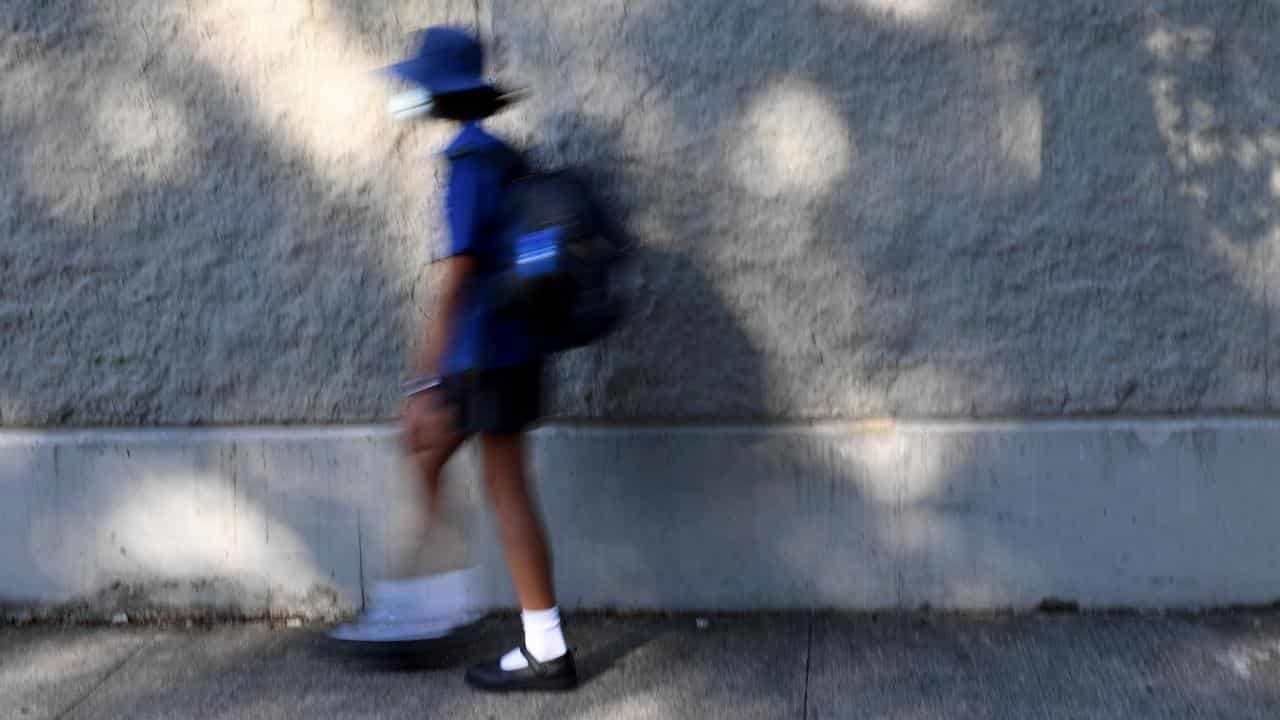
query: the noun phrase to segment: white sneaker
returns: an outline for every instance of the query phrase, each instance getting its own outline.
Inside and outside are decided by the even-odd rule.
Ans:
[[[479,571],[473,568],[406,580],[380,582],[375,585],[365,611],[354,621],[340,625],[329,632],[329,637],[338,641],[380,643],[429,641],[444,638],[459,629],[480,620],[485,614],[479,601]]]

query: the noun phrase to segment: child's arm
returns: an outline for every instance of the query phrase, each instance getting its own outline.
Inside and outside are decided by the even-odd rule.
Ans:
[[[425,322],[423,331],[424,348],[413,368],[423,376],[436,377],[443,371],[443,358],[454,339],[451,335],[456,324],[463,300],[463,291],[476,266],[475,252],[480,242],[487,218],[483,201],[487,194],[482,172],[485,167],[482,160],[474,157],[465,157],[452,160],[446,190],[445,204],[448,244],[446,255],[439,262],[443,268],[437,303],[438,312]]]
[[[440,261],[443,267],[443,276],[439,295],[438,312],[424,322],[423,331],[424,346],[415,369],[420,376],[437,377],[441,372],[443,355],[452,340],[450,336],[461,306],[463,289],[475,266],[475,259],[469,255],[456,255]]]
[[[406,425],[406,439],[409,451],[414,453],[428,450],[445,441],[454,431],[452,418],[438,399],[439,375],[442,370],[443,356],[452,340],[451,335],[461,305],[463,289],[469,276],[474,271],[475,259],[468,255],[458,255],[443,260],[443,277],[437,306],[439,310],[423,323],[424,344],[415,368],[418,374],[417,379],[410,381],[402,414]],[[436,496],[438,487],[429,491]]]

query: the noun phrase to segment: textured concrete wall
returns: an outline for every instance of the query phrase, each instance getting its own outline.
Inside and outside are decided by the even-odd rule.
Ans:
[[[109,613],[124,606],[222,610],[239,614],[302,613],[321,616],[360,607],[366,590],[380,579],[465,565],[464,521],[432,534],[428,553],[423,553],[417,495],[407,467],[401,465],[395,432],[390,427],[358,426],[352,428],[20,431],[0,432],[0,538],[9,549],[0,552],[0,603],[27,607],[68,606]],[[465,520],[473,485],[464,481],[452,483],[448,497],[453,517]],[[450,470],[474,478],[472,454],[462,453]]]
[[[1270,603],[1280,598],[1280,526],[1273,517],[1280,495],[1274,469],[1280,461],[1280,423],[1266,420],[1011,423],[838,423],[786,428],[739,426],[634,429],[551,427],[533,434],[532,455],[555,551],[558,593],[564,606],[660,609],[865,608],[1027,608],[1051,596],[1088,606],[1191,607]],[[160,606],[322,615],[360,605],[362,588],[383,577],[406,537],[395,510],[411,509],[397,471],[393,435],[384,427],[343,428],[0,432],[0,604],[37,605],[68,602],[98,614]],[[514,604],[504,564],[487,523],[473,523],[477,559],[484,561],[493,603]],[[475,456],[466,454],[457,470],[473,479]]]
[[[437,129],[393,125],[385,115],[387,85],[372,72],[404,54],[410,31],[423,23],[476,21],[474,3],[414,0],[372,3],[308,0],[199,2],[17,2],[0,5],[0,236],[0,424],[137,424],[295,420],[333,421],[383,416],[393,408],[393,387],[405,360],[406,329],[424,303],[426,249],[438,210],[431,198],[439,173],[431,153],[444,137]]]
[[[442,139],[436,131],[394,127],[382,117],[383,87],[365,72],[403,52],[407,30],[435,20],[478,21],[499,44],[503,78],[536,92],[498,125],[546,157],[594,166],[643,245],[640,273],[646,293],[632,327],[605,346],[565,358],[556,409],[574,416],[653,419],[1151,413],[1275,410],[1280,404],[1280,216],[1279,4],[1253,1],[818,0],[729,2],[619,1],[363,2],[26,2],[0,6],[0,423],[14,425],[362,420],[388,414],[411,323],[430,308],[422,245],[433,234],[438,167],[424,156]]]
[[[531,2],[495,0],[494,31],[507,51],[507,69],[539,91],[515,121],[556,146],[557,154],[612,169],[616,195],[632,213],[632,228],[654,254],[644,268],[652,297],[631,333],[570,365],[577,390],[563,399],[572,412],[620,416],[935,416],[1184,412],[1276,409],[1280,299],[1280,46],[1280,6],[1273,2],[1119,2],[995,0],[799,0],[795,2]]]

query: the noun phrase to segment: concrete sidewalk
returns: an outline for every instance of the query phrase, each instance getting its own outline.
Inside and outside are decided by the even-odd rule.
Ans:
[[[260,625],[221,626],[208,629],[41,627],[0,627],[0,718],[452,718],[1140,718],[1280,718],[1280,615],[1249,613],[1197,616],[994,616],[788,614],[711,617],[704,628],[691,616],[623,618],[577,616],[568,625],[587,682],[578,693],[558,696],[496,697],[476,694],[464,686],[456,662],[504,648],[514,636],[515,618],[487,620],[476,644],[463,652],[430,659],[411,669],[335,654],[313,628],[283,629]]]

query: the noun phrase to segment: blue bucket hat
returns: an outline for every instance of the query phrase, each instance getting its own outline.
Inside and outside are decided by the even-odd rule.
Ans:
[[[414,57],[386,68],[388,72],[425,88],[434,95],[473,90],[490,87],[483,77],[484,65],[484,50],[478,40],[467,31],[451,27],[437,26],[420,31],[418,45]]]

